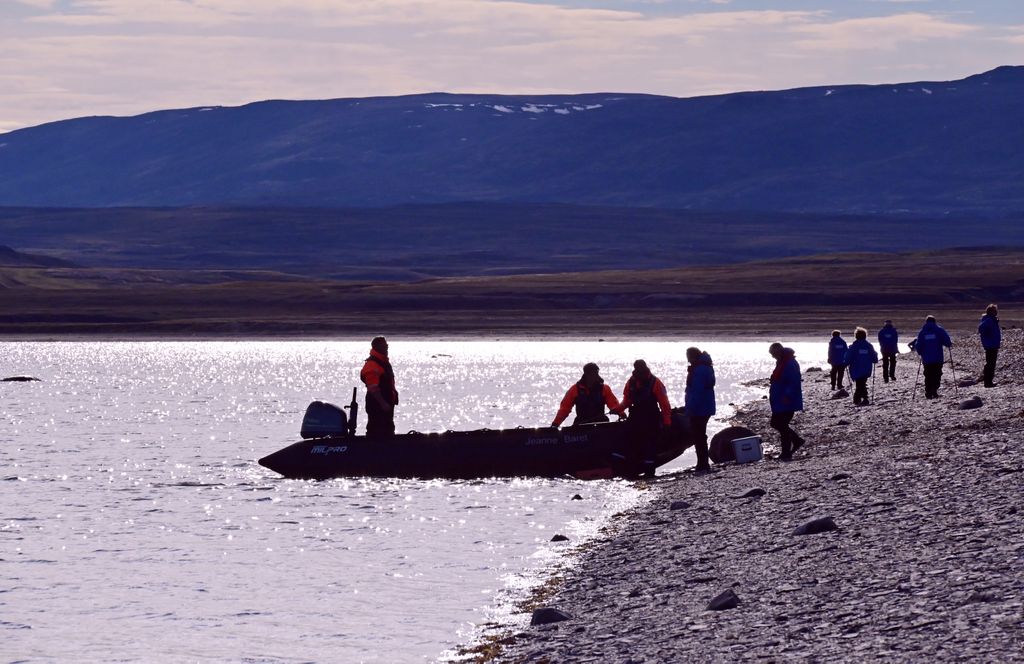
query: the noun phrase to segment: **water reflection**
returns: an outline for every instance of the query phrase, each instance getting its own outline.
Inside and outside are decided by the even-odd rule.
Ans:
[[[642,499],[630,483],[527,479],[466,482],[348,479],[317,483],[281,480],[253,460],[296,439],[304,406],[313,398],[347,404],[369,346],[361,342],[230,342],[0,343],[8,373],[38,375],[43,383],[2,383],[0,536],[5,546],[0,564],[3,652],[14,659],[151,659],[156,652],[170,659],[356,659],[387,661],[432,658],[500,610],[509,590],[527,588],[561,548],[547,543],[556,531],[579,542],[595,536],[609,515]],[[396,418],[398,429],[428,431],[546,425],[585,361],[599,362],[606,381],[620,394],[635,358],[643,357],[666,385],[673,403],[682,403],[687,342],[428,341],[392,339],[391,353],[403,399]],[[729,416],[726,404],[757,394],[738,384],[771,371],[766,343],[696,343],[715,357],[721,418]],[[797,346],[803,361],[816,346]]]

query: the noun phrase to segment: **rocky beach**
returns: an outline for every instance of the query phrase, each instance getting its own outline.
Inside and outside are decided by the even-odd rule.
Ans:
[[[533,608],[557,609],[564,619],[495,638],[481,658],[505,662],[617,661],[632,662],[785,660],[820,661],[1024,661],[1024,332],[1005,329],[994,389],[980,384],[983,355],[975,333],[954,334],[955,377],[947,364],[938,400],[924,400],[920,380],[913,399],[917,356],[902,355],[895,382],[885,383],[877,375],[870,407],[855,407],[849,397],[836,399],[814,358],[803,358],[805,408],[793,425],[808,441],[789,464],[777,461],[778,437],[768,426],[768,401],[744,405],[733,422],[756,430],[764,438],[766,459],[756,464],[727,465],[704,477],[688,472],[662,476],[648,484],[653,498],[618,520],[609,538],[587,552],[550,595],[538,597]]]

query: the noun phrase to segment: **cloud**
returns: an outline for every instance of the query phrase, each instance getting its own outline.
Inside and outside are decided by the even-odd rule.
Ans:
[[[943,17],[925,13],[907,13],[890,16],[852,19],[794,27],[794,32],[801,37],[794,44],[803,49],[838,51],[875,50],[879,49],[894,50],[901,44],[909,42],[956,39],[980,30],[977,26],[954,22]]]
[[[644,92],[682,96],[740,90],[898,80],[903,74],[951,78],[1021,59],[1017,35],[965,23],[966,18],[915,12],[851,19],[823,11],[709,9],[707,4],[663,5],[651,14],[638,2],[589,7],[497,0],[139,0],[74,0],[58,3],[31,0],[37,10],[17,21],[0,22],[0,126],[10,127],[87,114],[132,114],[160,108],[238,104],[266,98],[318,98],[399,94],[434,91],[520,93],[609,91]]]
[[[56,4],[56,0],[14,0],[15,3],[25,6],[41,9],[52,9]]]

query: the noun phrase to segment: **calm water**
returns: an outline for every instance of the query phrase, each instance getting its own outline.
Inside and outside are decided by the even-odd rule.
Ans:
[[[476,624],[508,618],[509,605],[540,580],[567,547],[548,543],[553,533],[567,534],[577,543],[594,537],[610,515],[643,500],[643,494],[627,482],[517,479],[465,482],[373,480],[285,481],[255,463],[255,459],[296,440],[304,405],[316,398],[347,404],[369,344],[360,342],[105,342],[0,343],[0,375],[38,375],[40,383],[0,383],[0,659],[9,660],[430,661],[473,636]],[[633,360],[642,356],[667,385],[673,405],[682,400],[687,342],[391,341],[402,401],[396,419],[399,432],[546,425],[585,361],[597,361],[607,382],[620,394]],[[765,343],[707,343],[716,363],[720,417],[729,417],[727,403],[755,397],[759,392],[737,384],[771,371]],[[824,343],[796,347],[806,366],[823,354]],[[693,465],[692,455],[685,455],[674,466]]]

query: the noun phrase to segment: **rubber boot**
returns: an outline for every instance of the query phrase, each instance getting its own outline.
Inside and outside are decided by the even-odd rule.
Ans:
[[[703,473],[710,472],[709,453],[707,439],[706,437],[694,444],[697,457],[697,464],[694,470],[699,473]]]

